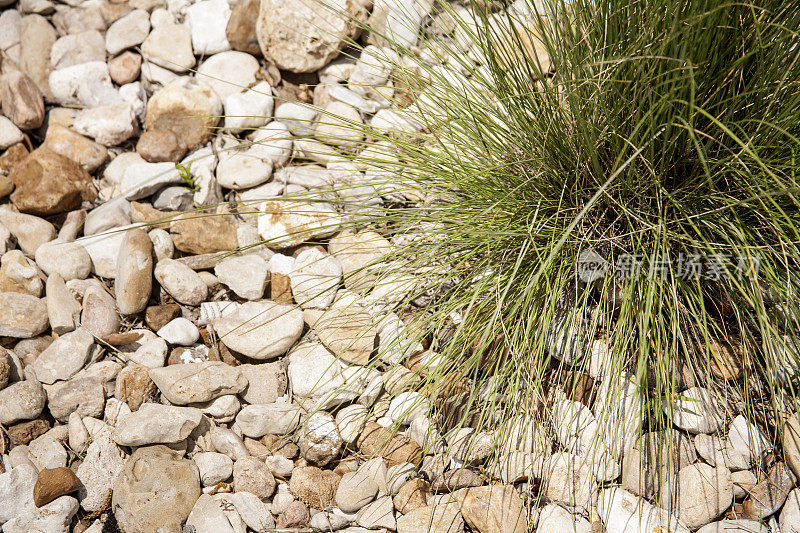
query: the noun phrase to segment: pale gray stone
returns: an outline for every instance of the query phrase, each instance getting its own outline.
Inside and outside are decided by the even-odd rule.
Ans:
[[[45,392],[40,382],[28,379],[10,384],[0,391],[0,423],[7,426],[19,421],[30,420],[38,417],[44,408],[46,401]]]
[[[78,510],[78,502],[73,496],[62,496],[32,512],[19,515],[3,525],[3,533],[29,533],[33,532],[52,533],[68,533],[72,519]]]
[[[189,403],[206,402],[227,394],[236,394],[243,391],[247,386],[247,380],[236,367],[232,367],[222,362],[208,361],[200,363],[190,363],[159,368],[151,369],[150,376],[163,395],[172,403],[178,405],[184,405]]]
[[[215,452],[204,452],[193,455],[193,459],[197,466],[199,471],[201,482],[204,486],[213,486],[220,482],[229,478],[233,472],[233,462],[231,458],[224,454]]]
[[[199,426],[203,415],[199,409],[183,407],[178,407],[144,402],[138,410],[120,417],[113,434],[113,438],[118,445],[125,446],[142,446],[152,444],[172,444],[180,442],[186,439],[194,429]]]
[[[301,410],[299,405],[281,402],[269,404],[262,404],[250,405],[243,407],[236,417],[236,422],[246,436],[253,438],[258,438],[267,434],[283,435],[291,433],[301,423]]]
[[[214,267],[214,273],[221,283],[225,284],[239,297],[248,300],[256,300],[263,297],[269,275],[266,261],[255,253],[242,256],[226,258]]]
[[[217,319],[212,322],[214,328],[221,340],[228,348],[252,358],[264,360],[274,358],[285,353],[301,336],[304,325],[301,311],[291,306],[277,304],[271,301],[256,301],[245,303],[229,315]]]

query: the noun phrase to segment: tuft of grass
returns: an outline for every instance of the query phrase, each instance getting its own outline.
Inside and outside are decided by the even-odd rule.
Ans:
[[[382,52],[394,60],[394,108],[380,125],[352,124],[369,142],[364,150],[337,154],[333,148],[315,144],[302,155],[308,160],[334,159],[337,181],[330,188],[280,198],[303,207],[316,201],[335,202],[350,229],[373,229],[392,241],[392,251],[349,277],[370,279],[367,298],[400,313],[428,350],[408,358],[405,346],[386,345],[366,367],[387,369],[395,392],[414,389],[432,410],[431,447],[444,432],[451,450],[459,446],[455,435],[465,426],[487,432],[493,441],[485,475],[497,478],[504,454],[516,449],[542,454],[569,447],[587,457],[600,481],[618,478],[614,471],[642,433],[672,429],[677,405],[697,402],[686,390],[701,386],[727,421],[741,412],[777,443],[785,415],[797,411],[800,368],[798,189],[800,139],[800,2],[771,0],[756,3],[704,0],[588,0],[531,2],[520,0],[500,11],[494,3],[471,1],[467,11],[436,0],[434,11],[450,24],[430,25],[417,47],[407,48],[390,34],[381,36]],[[668,462],[681,444],[676,432],[666,431],[667,442],[646,442],[647,454]],[[598,428],[590,442],[562,442],[585,432],[587,421],[567,399],[589,404]],[[385,362],[398,351],[408,374]],[[256,215],[258,206],[241,203],[238,213]],[[320,122],[344,123],[322,112]],[[587,391],[585,372],[595,378]],[[363,170],[367,180],[352,179]]]
[[[403,87],[402,127],[366,131],[373,144],[352,159],[372,172],[373,184],[392,207],[362,218],[392,238],[396,250],[387,263],[399,265],[377,281],[374,290],[403,274],[414,273],[414,288],[400,307],[421,309],[420,331],[434,340],[423,361],[410,362],[434,407],[441,432],[466,426],[494,432],[496,461],[522,425],[554,424],[550,407],[561,389],[575,399],[577,372],[590,372],[597,378],[593,409],[601,430],[587,452],[620,458],[641,432],[671,428],[676,401],[693,401],[681,394],[692,386],[706,387],[728,420],[740,411],[776,440],[785,414],[797,410],[798,356],[798,169],[800,142],[800,3],[771,0],[755,3],[703,0],[579,0],[546,2],[542,10],[521,1],[499,12],[472,1],[468,16],[441,1],[435,7],[453,21],[452,33],[432,33],[415,49],[397,48],[403,57],[394,72],[395,87]],[[598,266],[601,276],[588,276],[587,265]]]

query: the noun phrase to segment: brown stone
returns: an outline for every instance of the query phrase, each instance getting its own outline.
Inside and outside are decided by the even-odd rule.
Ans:
[[[177,304],[172,303],[168,304],[161,304],[147,307],[145,314],[145,322],[152,330],[156,331],[160,329],[172,320],[181,316],[181,307]]]
[[[313,466],[298,467],[293,470],[289,485],[290,491],[296,498],[313,507],[323,509],[329,509],[335,506],[335,496],[340,480],[340,476],[329,470],[322,470]]]
[[[593,405],[596,393],[594,385],[594,380],[587,373],[578,371],[564,370],[562,376],[563,389],[568,398],[583,404],[591,409]]]
[[[11,370],[11,358],[6,349],[0,347],[0,391],[7,386],[9,382]]]
[[[276,272],[272,272],[270,278],[270,298],[279,304],[285,305],[292,304],[293,300],[291,289],[290,277]]]
[[[19,251],[12,251],[3,256],[3,260],[0,266],[0,292],[15,292],[21,294],[28,294],[39,297],[43,289],[43,284],[40,278],[34,276],[31,278],[22,278],[14,274],[21,268],[27,269],[32,268],[36,269],[35,263],[31,260],[27,258]]]
[[[760,520],[768,517],[781,508],[789,493],[794,487],[796,478],[786,464],[781,462],[776,464],[769,470],[767,477],[750,490],[748,497],[743,503],[744,517],[754,520]]]
[[[82,201],[93,201],[96,195],[90,175],[74,161],[47,148],[39,148],[27,156],[11,172],[9,177],[14,183],[16,188],[10,199],[21,212],[42,216],[55,214],[79,208]]]
[[[108,159],[108,150],[102,145],[73,131],[67,127],[61,124],[49,122],[48,128],[43,146],[76,162],[89,173],[93,173]]]
[[[710,339],[708,348],[710,368],[713,374],[720,379],[729,380],[741,378],[742,373],[742,359],[737,349],[732,345],[726,342]]]
[[[131,332],[117,333],[113,333],[104,337],[103,336],[103,341],[113,346],[123,346],[133,344],[143,337],[143,333],[132,331]]]
[[[259,12],[260,0],[240,0],[233,8],[226,29],[226,36],[228,41],[233,49],[251,54],[257,57],[261,57],[262,53],[258,41],[256,33],[256,23]]]
[[[142,228],[133,228],[126,232],[120,249],[114,286],[118,312],[124,315],[131,315],[138,314],[146,308],[152,289],[153,267],[153,245],[147,233]]]
[[[131,221],[134,223],[146,223],[150,229],[160,229],[169,230],[170,221],[178,215],[171,213],[167,213],[154,208],[149,204],[132,201],[131,204]]]
[[[8,148],[0,157],[0,174],[4,173],[8,173],[21,161],[29,154],[29,151],[23,143],[18,143]],[[9,183],[13,190],[13,184],[9,179]],[[10,193],[10,191],[0,195],[3,196]]]
[[[243,440],[245,447],[251,456],[263,460],[267,457],[273,455],[270,449],[259,441],[248,437],[244,437]]]
[[[400,514],[405,514],[417,509],[427,506],[427,498],[426,494],[429,490],[429,486],[428,482],[420,478],[415,478],[408,481],[402,486],[393,499],[394,506]]]
[[[29,444],[31,441],[47,432],[51,428],[50,423],[43,419],[36,419],[18,423],[7,428],[7,432],[12,448],[16,446]]]
[[[48,347],[54,340],[54,338],[48,335],[44,335],[21,340],[14,347],[14,353],[19,357],[22,362],[23,367],[26,367],[34,362],[38,355]]]
[[[527,516],[524,503],[517,494],[513,486],[494,485],[483,487],[471,488],[460,491],[456,496],[461,504],[461,512],[466,523],[475,531],[483,533],[525,533],[528,529]]]
[[[14,190],[14,186],[13,182],[9,179],[7,175],[0,173],[0,199],[10,194]]]
[[[151,12],[152,8],[148,10],[146,6],[139,7],[132,5],[137,2],[124,2],[116,0],[118,1],[106,2],[102,2],[100,5],[100,12],[106,25],[110,26],[112,23],[126,15],[134,9],[145,9]],[[162,6],[165,4],[161,3],[156,6]]]
[[[57,498],[74,492],[81,488],[82,484],[73,471],[66,467],[61,467],[52,469],[44,469],[40,471],[33,489],[33,498],[36,506],[40,507],[49,503]]]
[[[452,492],[463,488],[476,487],[483,485],[484,481],[482,477],[477,473],[469,469],[463,468],[446,471],[441,476],[437,476],[431,483],[431,491],[438,493]]]
[[[158,396],[158,392],[157,388],[149,376],[149,369],[142,365],[131,363],[121,370],[117,376],[114,396],[117,399],[126,403],[130,407],[131,411],[137,411],[142,404],[149,400],[155,401]]]
[[[310,513],[307,506],[301,502],[295,501],[288,505],[284,512],[279,515],[276,522],[276,527],[279,529],[284,530],[303,527],[307,525],[310,519]]]
[[[171,131],[149,130],[142,134],[136,146],[136,150],[146,161],[153,162],[175,162],[180,160],[186,153],[186,149],[180,146],[177,137]]]
[[[277,435],[268,434],[260,438],[260,442],[268,448],[273,455],[281,455],[289,459],[295,459],[299,454],[299,448],[296,444],[285,438]]]
[[[137,80],[140,74],[142,59],[140,55],[131,51],[126,51],[109,60],[108,65],[109,74],[112,80],[119,85],[131,83]]]
[[[210,348],[208,355],[209,360],[216,361],[221,361],[231,366],[237,366],[243,364],[258,364],[264,362],[249,358],[241,354],[233,352],[221,342],[218,342]]]
[[[7,454],[10,451],[11,447],[10,441],[5,431],[0,430],[0,454],[3,455]],[[0,471],[1,474],[5,471]],[[0,461],[0,464],[2,464],[2,461]]]
[[[396,395],[402,392],[415,389],[422,384],[422,379],[419,375],[402,365],[399,365],[388,370],[384,375],[383,381],[385,390],[391,394]]]
[[[235,250],[238,246],[238,240],[235,226],[231,216],[210,214],[192,213],[171,222],[170,231],[176,249],[193,254],[204,254]]]
[[[19,129],[28,130],[40,127],[44,121],[45,109],[43,95],[32,79],[23,72],[19,71],[10,71],[0,76],[0,98],[3,114],[11,120]]]
[[[420,446],[409,438],[399,435],[384,427],[374,422],[370,422],[365,427],[358,439],[357,444],[360,451],[369,458],[381,456],[386,459],[389,467],[405,462],[413,463],[418,468],[421,464],[423,456]]]
[[[180,145],[190,151],[208,142],[214,135],[223,110],[221,100],[210,86],[193,78],[179,77],[154,93],[147,103],[145,129],[169,131],[175,134]]]

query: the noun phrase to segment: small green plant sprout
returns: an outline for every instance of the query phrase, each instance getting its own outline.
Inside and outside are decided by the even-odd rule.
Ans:
[[[190,162],[185,165],[176,161],[175,167],[186,186],[188,188],[194,192],[198,189],[194,183],[194,179],[191,174],[191,168],[192,162]]]

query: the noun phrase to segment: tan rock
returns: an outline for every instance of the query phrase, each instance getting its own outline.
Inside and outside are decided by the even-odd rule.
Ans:
[[[43,145],[51,150],[68,158],[80,164],[87,172],[92,173],[108,159],[108,151],[106,147],[60,124],[50,122]]]
[[[195,66],[195,59],[192,49],[191,31],[189,25],[166,23],[153,28],[141,46],[142,53],[145,59],[157,65],[175,72],[184,72]]]
[[[276,272],[272,272],[270,276],[270,298],[279,304],[291,304],[293,300],[293,296],[291,290],[291,281],[289,276]]]
[[[149,373],[150,377],[159,389],[165,398],[175,405],[185,405],[190,403],[207,402],[224,395],[237,394],[243,391],[248,385],[247,380],[238,369],[221,362],[206,361],[199,363],[189,363],[151,369]]]
[[[29,295],[10,292],[0,293],[0,336],[6,336],[20,338],[31,338],[44,332],[49,326],[46,304],[45,300]]]
[[[154,209],[150,204],[132,201],[131,204],[131,221],[134,223],[146,223],[150,229],[169,229],[170,220],[180,215]]]
[[[48,77],[51,70],[50,57],[50,51],[57,38],[57,32],[44,17],[35,14],[22,17],[20,27],[20,53],[19,66],[33,81],[46,98],[52,97],[49,84]]]
[[[743,503],[744,517],[756,520],[760,520],[768,517],[777,511],[784,503],[789,493],[794,487],[796,480],[795,476],[785,463],[780,462],[774,465],[769,471],[766,478],[752,488],[748,497]]]
[[[459,491],[455,496],[461,501],[461,512],[466,523],[477,533],[524,533],[528,530],[527,515],[524,504],[513,487],[508,485],[495,485],[491,486],[471,488]]]
[[[344,232],[331,238],[329,245],[329,252],[337,258],[342,266],[345,285],[348,289],[359,291],[372,287],[377,279],[377,262],[392,250],[391,243],[378,233],[373,231],[363,231],[358,233]]]
[[[357,36],[359,29],[356,20],[364,20],[366,16],[365,11],[358,0],[334,0],[322,6],[313,0],[263,0],[261,3],[256,32],[261,49],[265,57],[272,58],[280,69],[296,72],[313,72],[324,66],[336,57],[347,41]]]
[[[320,141],[337,147],[354,148],[363,138],[363,130],[358,127],[362,120],[359,111],[350,105],[337,101],[333,101],[323,109],[315,129],[315,137]]]
[[[56,237],[56,231],[53,225],[40,217],[18,212],[7,205],[0,205],[0,220],[17,240],[19,248],[30,257],[34,255],[39,246],[52,240]]]
[[[201,493],[198,469],[192,461],[182,457],[163,445],[139,447],[127,461],[123,470],[117,477],[113,486],[112,510],[122,531],[160,532],[179,533]]]
[[[226,36],[233,49],[236,50],[249,53],[257,57],[262,56],[256,33],[256,23],[259,12],[260,0],[240,0],[233,8],[226,29]]]
[[[36,129],[42,125],[45,115],[45,109],[43,95],[33,80],[22,71],[10,71],[0,77],[0,101],[2,101],[2,111],[15,125],[24,130]]]
[[[797,414],[793,414],[786,419],[783,429],[782,442],[782,447],[784,454],[785,461],[791,469],[796,478],[800,479],[800,420]]]
[[[352,303],[342,300],[336,300],[313,326],[323,344],[344,361],[352,364],[367,365],[376,348],[378,335],[376,327],[377,323],[373,316],[364,308],[356,303]]]
[[[117,376],[114,395],[117,399],[126,403],[130,407],[131,411],[137,411],[142,404],[147,400],[157,398],[158,392],[157,388],[149,376],[149,368],[139,364],[131,363],[121,370]]]
[[[311,203],[287,200],[269,200],[260,205],[261,214],[258,218],[258,233],[270,248],[280,249],[296,246],[310,240],[331,235],[337,232],[343,220],[342,216],[331,205],[320,202]]]
[[[313,507],[324,509],[329,509],[335,506],[335,496],[340,480],[340,476],[329,470],[322,470],[316,467],[310,466],[296,468],[292,473],[290,481],[290,490],[293,495],[307,504]]]
[[[39,270],[35,263],[29,259],[19,250],[11,250],[3,255],[0,268],[0,292],[14,292],[22,294],[29,294],[37,297],[41,296],[44,287],[41,279]]]
[[[147,233],[138,227],[126,232],[119,250],[119,254],[117,262],[117,272],[114,284],[118,311],[124,315],[130,315],[138,313],[145,309],[151,293],[153,274],[153,245]]]
[[[9,176],[16,188],[10,199],[21,212],[39,215],[52,215],[79,208],[82,201],[93,201],[96,195],[90,175],[74,161],[47,148],[39,148],[27,156],[13,169]]]
[[[0,391],[8,385],[10,377],[11,369],[11,365],[12,361],[10,356],[5,348],[0,348]]]
[[[266,464],[260,459],[253,457],[246,457],[235,461],[233,469],[233,476],[234,488],[236,492],[248,492],[254,494],[262,500],[266,501],[274,493],[276,486],[275,479]]]
[[[484,482],[483,478],[478,474],[470,469],[462,468],[445,471],[441,476],[437,476],[431,483],[431,490],[436,493],[441,493],[452,492],[461,489],[465,489],[471,487],[480,487]]]
[[[177,138],[180,145],[186,149],[191,150],[207,142],[212,138],[223,111],[222,102],[210,86],[193,78],[181,77],[174,80],[152,95],[147,104],[145,130],[156,130],[171,131]]]
[[[145,314],[145,322],[152,330],[156,331],[160,329],[175,318],[181,316],[181,310],[179,304],[163,304],[147,307]]]
[[[170,223],[170,232],[176,249],[193,254],[202,254],[233,250],[238,247],[238,240],[235,226],[231,217],[223,215],[207,214],[192,212]]]
[[[78,490],[82,485],[80,481],[72,470],[66,467],[60,467],[51,469],[44,469],[39,472],[33,491],[33,496],[34,502],[37,507],[41,507],[61,496],[69,494]]]
[[[122,85],[136,81],[139,77],[141,69],[142,59],[140,55],[131,51],[126,51],[109,60],[108,65],[109,74],[112,80],[118,85]]]
[[[422,532],[431,533],[463,533],[464,529],[464,521],[460,514],[456,503],[451,504],[423,507],[412,511],[397,519],[397,533],[418,533]]]
[[[402,514],[406,514],[417,509],[427,506],[427,498],[426,494],[429,489],[428,482],[420,478],[415,478],[406,482],[400,489],[393,499],[393,503],[398,512]]]
[[[729,471],[725,466],[719,465],[715,468],[703,463],[697,463],[683,468],[678,472],[677,481],[670,486],[668,491],[663,491],[661,497],[662,508],[670,508],[687,527],[694,529],[710,522],[720,516],[731,504],[733,500],[733,487]]]
[[[727,342],[710,339],[709,342],[710,368],[713,374],[719,378],[727,380],[738,379],[742,374],[742,360],[741,355],[737,349]]]
[[[29,151],[23,143],[18,143],[11,146],[0,156],[0,174],[7,174],[11,169],[28,155]],[[13,190],[13,184],[9,179],[0,186],[0,197],[7,195]]]
[[[370,458],[380,456],[386,459],[389,467],[406,462],[412,463],[418,468],[421,464],[423,455],[420,446],[410,439],[381,426],[374,422],[370,422],[365,427],[357,441],[357,445],[362,454]]]
[[[136,145],[136,150],[146,161],[155,163],[158,162],[181,161],[187,150],[179,145],[177,137],[171,131],[151,130],[143,133]]]

